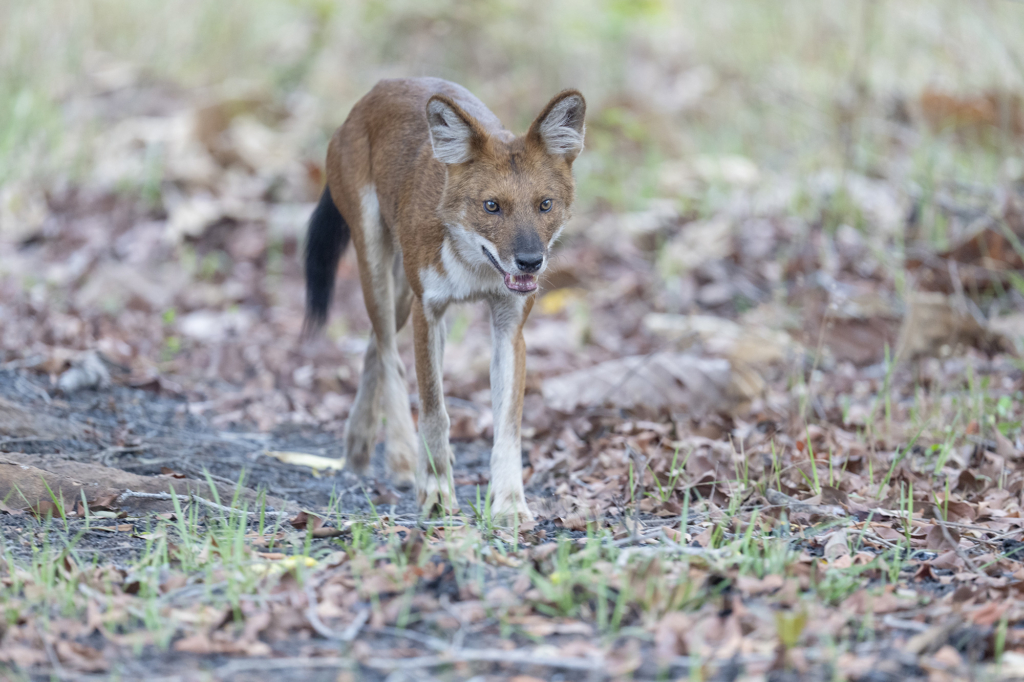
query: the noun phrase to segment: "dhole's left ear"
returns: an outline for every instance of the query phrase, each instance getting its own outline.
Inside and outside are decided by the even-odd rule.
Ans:
[[[566,90],[555,96],[533,123],[528,133],[528,138],[536,144],[541,144],[548,154],[564,156],[571,164],[583,149],[585,127],[584,123],[586,104],[582,94],[575,90]]]
[[[484,134],[477,122],[448,96],[436,94],[428,101],[426,111],[430,136],[434,157],[446,164],[457,164],[469,161],[473,154],[473,145],[483,139]]]

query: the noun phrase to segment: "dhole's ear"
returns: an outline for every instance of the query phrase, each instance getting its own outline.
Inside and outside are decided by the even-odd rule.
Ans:
[[[533,142],[541,145],[550,154],[563,156],[571,163],[583,149],[585,127],[584,123],[586,104],[582,94],[575,90],[566,90],[555,96],[548,104],[531,126],[528,136]]]
[[[430,136],[434,157],[445,164],[455,164],[467,162],[472,158],[472,149],[474,142],[482,138],[483,134],[475,120],[461,109],[453,100],[443,95],[435,95],[428,101],[426,111]]]

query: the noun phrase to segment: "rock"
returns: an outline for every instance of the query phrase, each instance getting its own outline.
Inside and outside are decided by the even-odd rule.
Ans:
[[[58,380],[58,388],[65,393],[69,394],[84,389],[104,388],[109,386],[111,379],[105,364],[96,351],[89,351],[84,353],[72,362],[72,367],[61,374]]]
[[[732,185],[745,186],[756,184],[760,179],[760,172],[755,163],[748,158],[736,155],[709,156],[705,155],[694,158],[693,167],[697,175],[704,181],[709,183],[718,182]]]
[[[642,326],[648,332],[663,339],[675,340],[678,348],[685,348],[699,342],[707,353],[728,359],[732,362],[755,366],[763,366],[784,361],[792,353],[798,351],[798,346],[787,333],[758,326],[743,325],[728,319],[711,315],[680,315],[656,313],[649,313],[642,319]]]
[[[728,361],[683,353],[656,353],[645,356],[632,356],[605,362],[589,368],[550,378],[544,382],[542,390],[547,405],[561,412],[570,413],[580,407],[598,407],[607,406],[624,409],[648,409],[654,411],[669,409],[680,409],[695,414],[726,411],[735,406],[744,396],[735,396],[731,389],[731,369]]]
[[[907,298],[907,311],[901,326],[895,352],[896,359],[902,360],[931,355],[948,355],[959,343],[985,348],[1005,346],[1005,339],[983,327],[971,315],[954,304],[953,297],[937,292],[910,292]]]
[[[254,320],[252,314],[244,310],[217,311],[209,310],[199,310],[181,317],[177,324],[178,331],[184,336],[205,342],[219,341],[232,336],[241,336],[251,327]]]
[[[75,303],[79,308],[117,310],[132,306],[159,312],[171,307],[175,297],[188,283],[189,275],[177,264],[167,264],[161,267],[151,267],[107,262],[97,266],[74,297]]]
[[[663,249],[658,262],[658,269],[664,278],[687,273],[711,261],[727,258],[732,252],[732,225],[728,220],[720,219],[688,223]]]
[[[14,244],[23,242],[39,232],[49,212],[45,196],[41,190],[31,188],[26,184],[9,184],[0,188],[0,243],[7,242]]]
[[[994,318],[989,321],[987,326],[989,331],[1006,339],[1008,347],[1012,347],[1018,355],[1024,354],[1024,313],[1020,312],[1016,312],[1008,315]]]

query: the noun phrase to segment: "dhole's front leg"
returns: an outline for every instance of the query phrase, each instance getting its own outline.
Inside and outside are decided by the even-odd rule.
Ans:
[[[445,335],[443,312],[424,308],[423,300],[416,300],[413,305],[413,325],[417,379],[419,390],[419,455],[416,484],[419,502],[424,513],[428,513],[438,507],[444,512],[454,511],[457,506],[452,471],[454,458],[449,441],[450,422],[444,402],[442,371]]]
[[[502,298],[491,302],[492,330],[492,351],[491,374],[492,407],[494,418],[494,441],[491,458],[491,477],[492,515],[507,520],[517,514],[520,521],[532,520],[533,516],[526,504],[522,476],[521,424],[525,386],[525,363],[526,349],[522,329],[533,304],[533,298]]]

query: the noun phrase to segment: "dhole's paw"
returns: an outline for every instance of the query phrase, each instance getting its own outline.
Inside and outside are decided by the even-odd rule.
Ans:
[[[352,429],[346,433],[346,468],[359,475],[364,475],[369,467],[372,450],[375,445],[375,438],[358,429]]]
[[[534,516],[526,504],[521,491],[510,491],[506,492],[496,491],[491,502],[491,513],[493,521],[509,526],[513,526],[534,520]]]
[[[395,466],[389,458],[387,464],[387,473],[388,479],[394,487],[400,490],[409,490],[415,487],[416,478],[414,465],[410,462],[406,463],[404,462],[399,466]]]
[[[415,485],[416,473],[417,451],[411,439],[395,439],[395,441],[390,440],[386,442],[385,466],[389,480],[397,489],[409,489]]]
[[[450,476],[436,476],[432,474],[427,476],[425,481],[418,487],[418,497],[421,516],[428,517],[435,514],[441,516],[453,515],[460,511],[456,499],[453,482]]]

